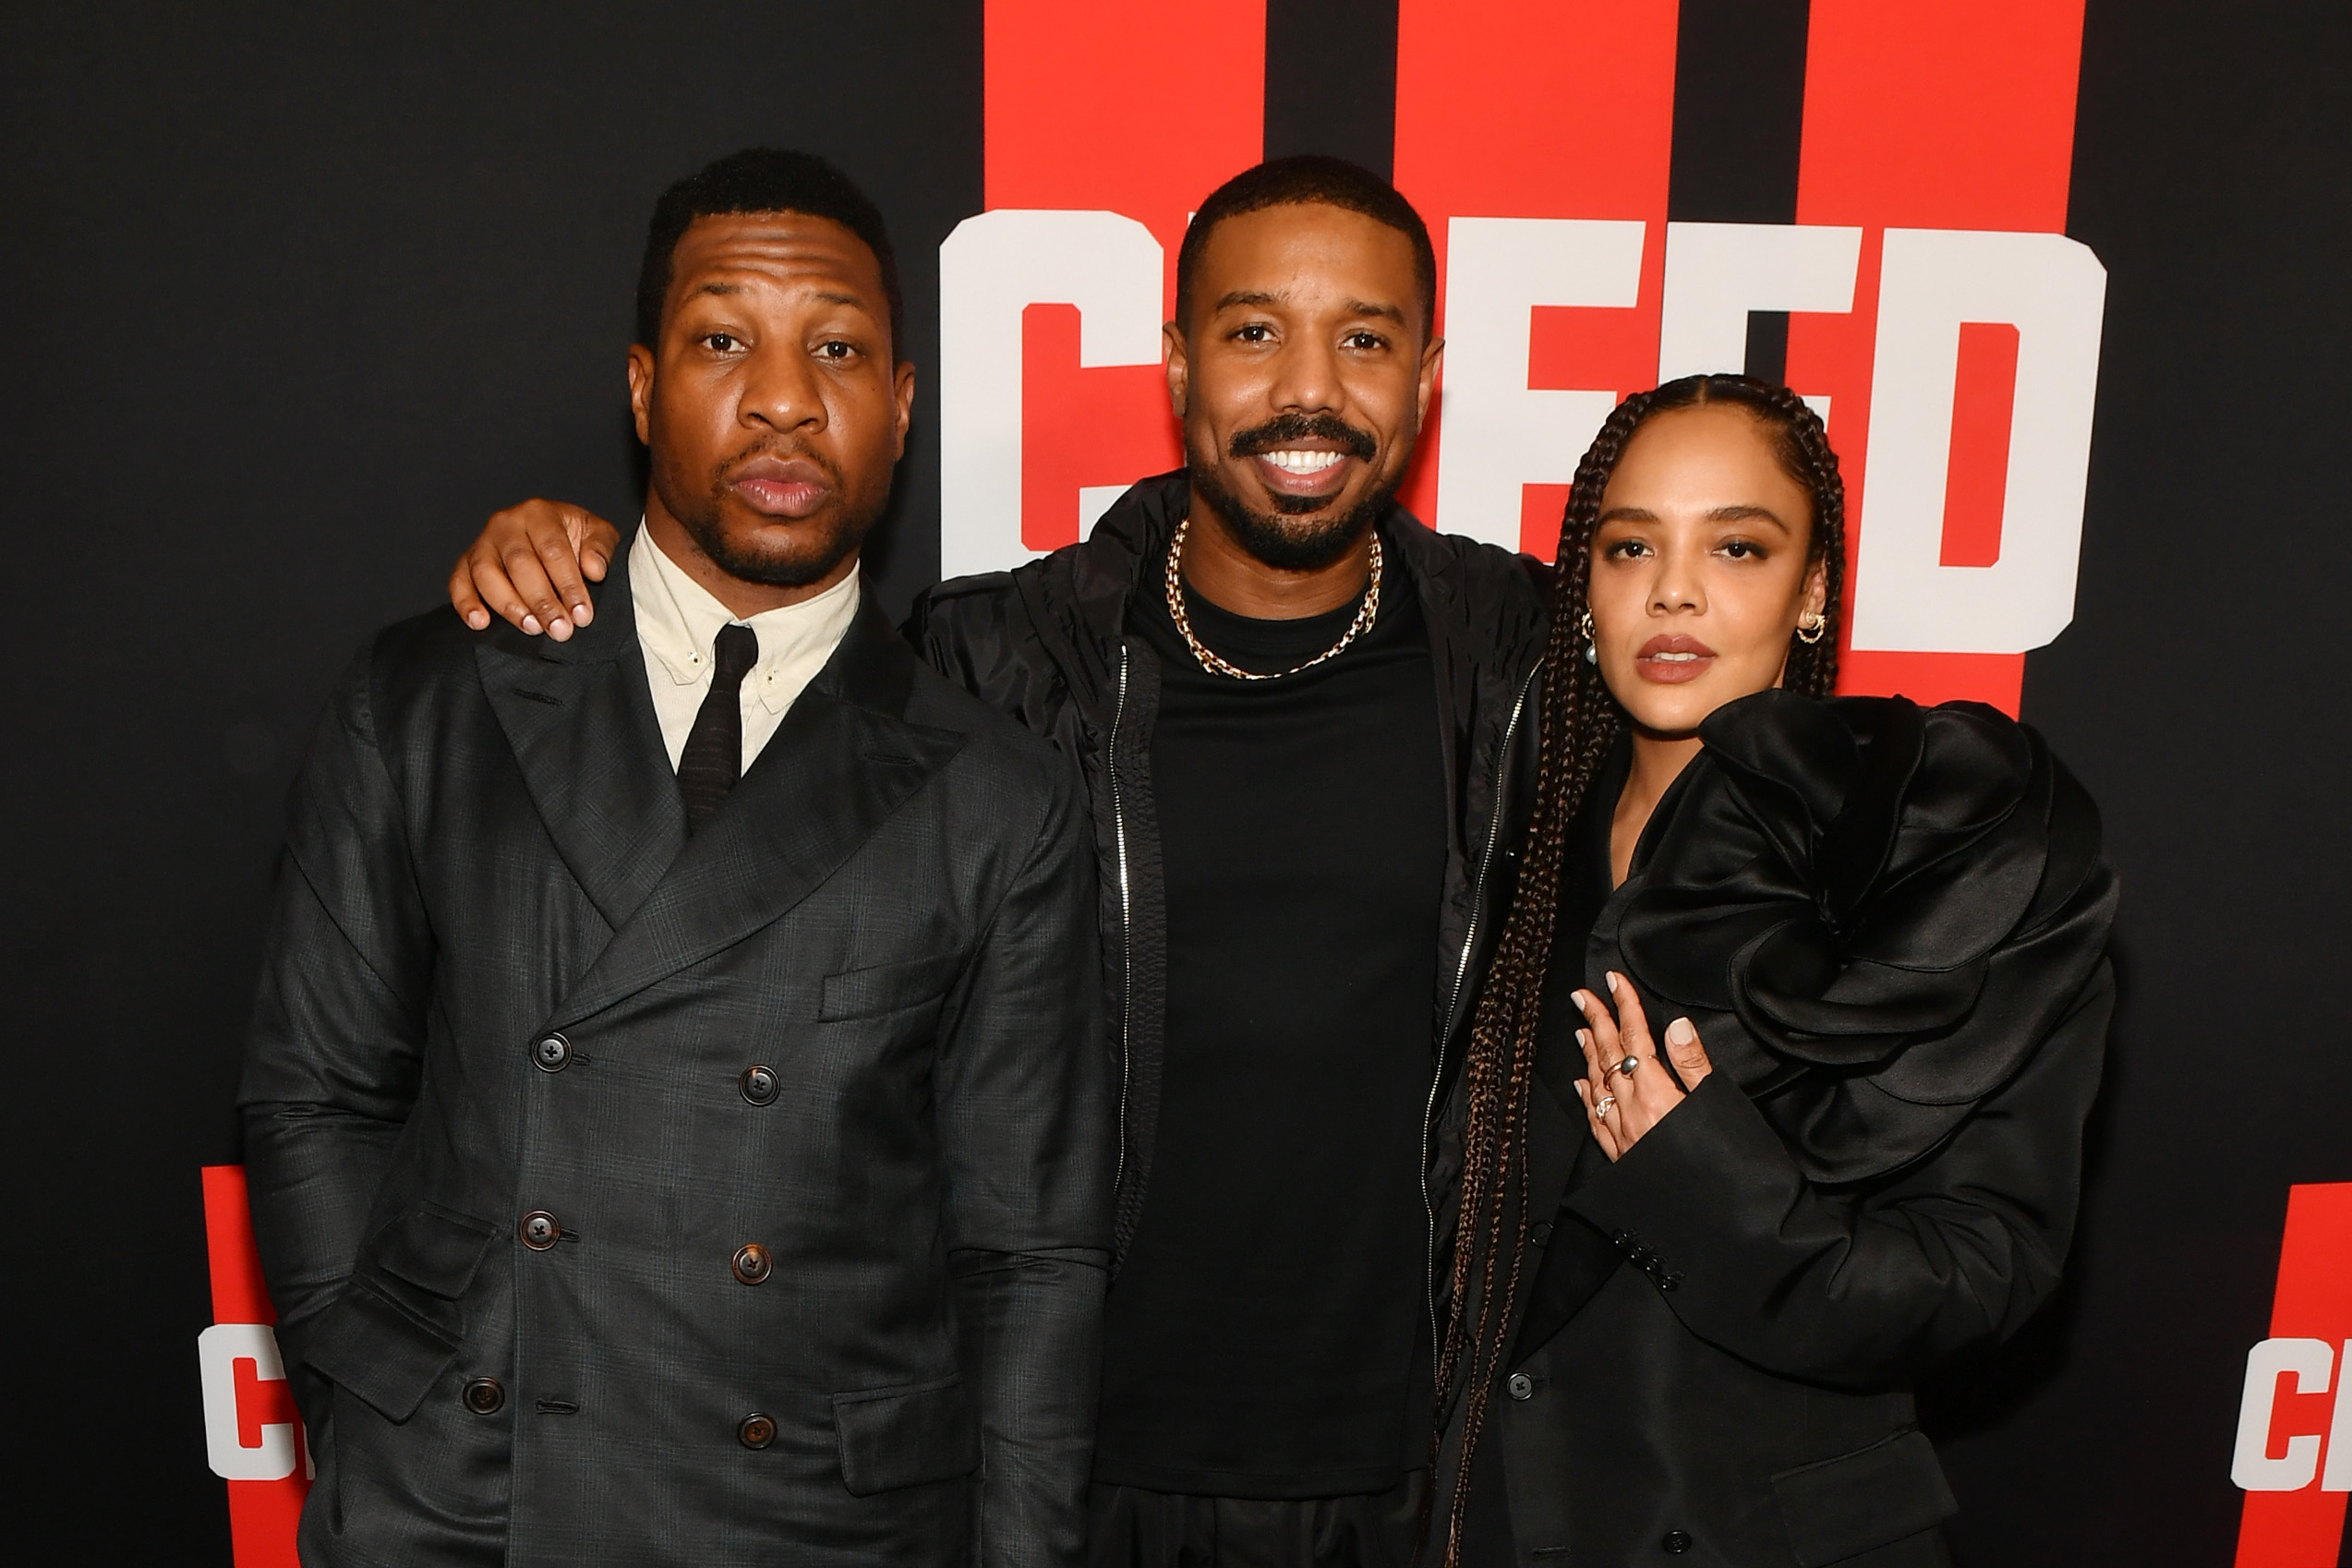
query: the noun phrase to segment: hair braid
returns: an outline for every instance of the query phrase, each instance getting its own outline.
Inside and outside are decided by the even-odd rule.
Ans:
[[[1440,1421],[1457,1389],[1464,1403],[1463,1442],[1452,1477],[1444,1562],[1457,1565],[1471,1472],[1521,1283],[1530,1216],[1526,1210],[1527,1114],[1567,843],[1592,785],[1626,722],[1623,710],[1581,649],[1591,573],[1590,549],[1608,484],[1629,440],[1645,421],[1659,413],[1712,403],[1738,403],[1768,427],[1778,461],[1811,494],[1814,509],[1811,551],[1825,566],[1827,633],[1815,645],[1791,637],[1785,682],[1792,690],[1827,696],[1836,677],[1844,568],[1843,487],[1820,419],[1795,393],[1742,377],[1694,377],[1627,397],[1607,418],[1578,467],[1562,523],[1546,645],[1536,792],[1510,911],[1477,1004],[1465,1070],[1466,1119],[1449,1309],[1437,1357]]]
[[[1821,419],[1803,399],[1784,386],[1761,389],[1775,432],[1777,453],[1787,470],[1811,491],[1815,513],[1811,552],[1822,562],[1826,583],[1825,607],[1826,633],[1816,644],[1792,643],[1785,681],[1786,687],[1813,696],[1827,696],[1834,691],[1842,633],[1842,593],[1847,565],[1844,487],[1836,452],[1830,448]]]

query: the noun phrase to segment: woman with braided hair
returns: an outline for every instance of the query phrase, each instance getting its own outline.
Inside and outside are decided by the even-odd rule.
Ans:
[[[1978,704],[1924,710],[1900,698],[1833,698],[1843,559],[1843,489],[1819,420],[1794,394],[1740,377],[1701,377],[1628,398],[1605,424],[1578,472],[1562,529],[1543,673],[1541,757],[1511,908],[1482,990],[1453,1134],[1463,1153],[1450,1292],[1440,1345],[1441,1438],[1429,1549],[1448,1565],[1689,1563],[1762,1568],[1902,1568],[1949,1562],[1942,1524],[1957,1506],[1912,1411],[1912,1381],[1953,1351],[2010,1334],[2053,1291],[2077,1210],[2082,1124],[2098,1084],[2113,986],[2103,952],[2115,899],[2090,801],[2032,731]]]

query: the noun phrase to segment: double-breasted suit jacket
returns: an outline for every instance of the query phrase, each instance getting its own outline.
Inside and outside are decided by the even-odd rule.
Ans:
[[[715,816],[691,839],[652,708],[624,572],[602,591],[599,617],[566,645],[466,629],[444,610],[384,632],[342,681],[297,787],[241,1096],[257,1233],[319,1468],[300,1536],[307,1563],[1056,1562],[1080,1551],[1116,1151],[1115,1069],[1102,1042],[1091,839],[1071,774],[1048,747],[923,668],[869,604]]]

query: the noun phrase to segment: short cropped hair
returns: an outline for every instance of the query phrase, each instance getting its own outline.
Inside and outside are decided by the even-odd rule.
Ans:
[[[1182,240],[1177,259],[1176,312],[1179,327],[1188,326],[1194,283],[1206,244],[1216,225],[1227,219],[1277,206],[1323,204],[1359,213],[1405,235],[1412,245],[1424,335],[1433,332],[1437,266],[1427,225],[1415,209],[1389,182],[1351,162],[1333,156],[1306,154],[1270,160],[1236,175],[1210,194],[1200,205]]]
[[[727,155],[668,187],[656,203],[637,284],[636,342],[658,352],[662,307],[671,280],[675,247],[694,222],[701,217],[744,213],[790,212],[837,222],[859,238],[875,257],[886,293],[893,354],[902,341],[903,303],[893,248],[880,210],[849,177],[825,159],[799,151],[750,147]]]

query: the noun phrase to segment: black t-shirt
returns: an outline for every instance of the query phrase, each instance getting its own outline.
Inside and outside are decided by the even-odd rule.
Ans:
[[[1247,681],[1204,670],[1176,633],[1153,571],[1132,621],[1162,664],[1162,695],[1150,749],[1168,902],[1166,1031],[1155,1152],[1138,1226],[1108,1304],[1097,1479],[1164,1491],[1231,1497],[1297,1498],[1381,1491],[1426,1458],[1428,1408],[1420,1142],[1431,1073],[1439,922],[1448,834],[1433,662],[1413,582],[1390,549],[1377,622],[1335,658],[1280,681]],[[1357,604],[1303,621],[1259,621],[1224,613],[1192,592],[1186,605],[1195,633],[1219,655],[1249,670],[1287,670],[1332,646],[1356,616]]]

